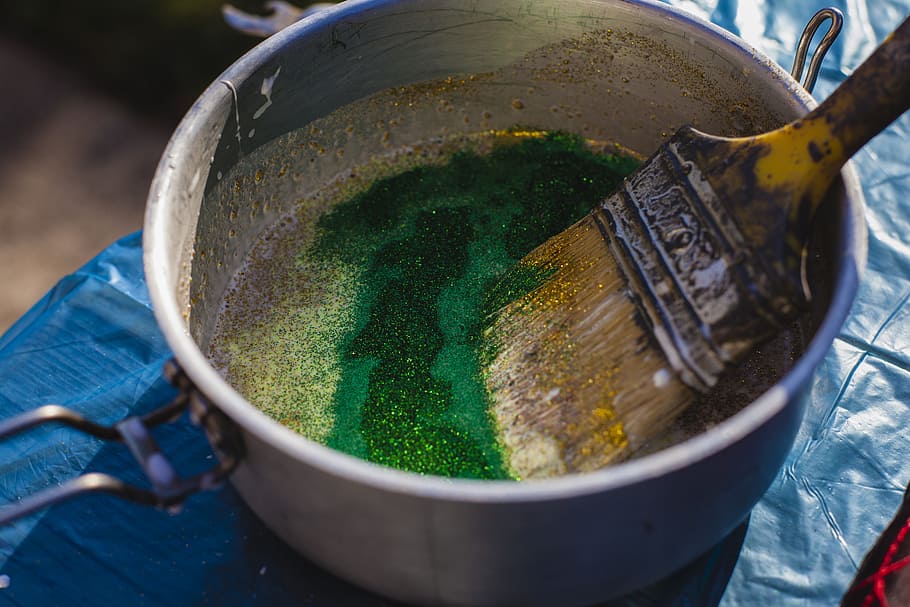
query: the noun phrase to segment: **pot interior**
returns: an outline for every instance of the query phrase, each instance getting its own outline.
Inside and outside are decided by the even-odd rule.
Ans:
[[[648,5],[588,1],[543,3],[481,2],[398,2],[393,11],[375,2],[348,3],[272,37],[228,71],[207,95],[219,120],[207,122],[208,136],[199,151],[200,166],[211,168],[191,170],[184,220],[189,238],[174,244],[187,253],[177,272],[192,279],[173,279],[190,335],[202,352],[227,366],[225,352],[212,351],[213,333],[250,332],[268,322],[268,309],[281,298],[280,277],[260,270],[255,280],[237,279],[251,255],[263,257],[262,237],[288,221],[305,233],[346,192],[359,188],[417,150],[444,148],[447,143],[479,133],[517,128],[574,133],[588,140],[617,143],[646,157],[677,129],[688,123],[706,132],[731,136],[767,131],[804,113],[808,97],[771,64],[758,60],[719,33],[676,14]],[[806,314],[726,379],[722,387],[699,401],[653,450],[703,432],[742,408],[778,381],[792,368],[826,314],[837,270],[846,197],[840,182],[823,212],[808,255],[807,274],[814,299]]]

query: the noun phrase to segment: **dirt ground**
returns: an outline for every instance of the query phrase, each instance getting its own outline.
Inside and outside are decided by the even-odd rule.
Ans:
[[[63,276],[71,272],[119,237],[140,229],[147,192],[155,167],[174,125],[154,123],[91,88],[73,72],[54,63],[37,51],[0,37],[0,78],[5,86],[0,101],[0,283],[0,334],[5,330]]]

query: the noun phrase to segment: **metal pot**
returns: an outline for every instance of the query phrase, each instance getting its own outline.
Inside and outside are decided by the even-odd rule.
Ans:
[[[157,319],[187,379],[216,410],[206,424],[214,443],[228,450],[232,431],[244,448],[230,480],[254,511],[289,545],[332,572],[376,592],[412,603],[458,605],[583,605],[624,593],[667,575],[719,541],[745,518],[776,474],[790,448],[805,409],[804,392],[852,305],[866,248],[861,192],[853,170],[845,169],[819,219],[807,273],[817,297],[786,345],[800,350],[796,361],[786,360],[741,410],[709,429],[656,453],[593,473],[527,483],[458,480],[421,476],[376,466],[310,442],[266,416],[224,381],[205,356],[220,303],[229,281],[258,235],[321,183],[390,150],[441,136],[522,124],[617,141],[644,154],[656,148],[668,134],[688,122],[714,134],[733,135],[765,131],[802,114],[814,103],[808,93],[775,63],[726,32],[662,4],[645,0],[565,0],[531,3],[518,0],[353,0],[310,17],[271,37],[234,64],[200,97],[176,130],[153,180],[145,221],[144,266]]]

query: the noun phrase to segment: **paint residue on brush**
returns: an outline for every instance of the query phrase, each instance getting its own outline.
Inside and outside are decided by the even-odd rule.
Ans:
[[[624,343],[629,324],[634,322],[625,305],[625,277],[602,258],[609,255],[599,228],[587,217],[541,244],[515,267],[523,273],[535,273],[546,278],[495,311],[484,328],[484,377],[491,399],[491,411],[508,455],[510,470],[524,478],[543,478],[596,469],[617,461],[617,455],[625,452],[629,442],[626,426],[614,407],[624,396],[618,387],[626,385],[609,363],[610,344]]]
[[[334,448],[377,463],[424,474],[474,478],[514,478],[493,425],[481,370],[483,322],[489,312],[540,285],[541,275],[513,271],[505,289],[490,291],[501,275],[542,241],[566,228],[610,192],[639,162],[623,154],[597,153],[579,137],[556,133],[512,131],[485,134],[439,163],[409,165],[330,207],[304,239],[298,223],[289,221],[258,246],[269,250],[254,255],[233,284],[235,293],[255,292],[268,302],[269,313],[245,320],[242,296],[234,300],[230,324],[217,329],[212,348],[228,379],[253,403],[298,432]]]

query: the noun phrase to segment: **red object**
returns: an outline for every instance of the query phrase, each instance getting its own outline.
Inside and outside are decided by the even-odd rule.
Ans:
[[[910,606],[910,488],[908,488],[900,508],[891,523],[878,539],[863,561],[852,584],[843,598],[841,607],[901,607]]]

